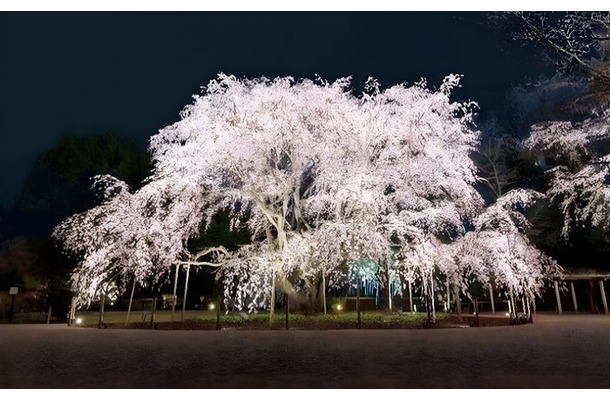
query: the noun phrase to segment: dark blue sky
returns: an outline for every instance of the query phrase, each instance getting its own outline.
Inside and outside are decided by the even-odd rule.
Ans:
[[[482,23],[485,19],[483,13],[407,12],[343,12],[337,13],[297,12],[291,13],[269,12],[35,12],[0,12],[0,206],[10,207],[17,197],[27,173],[39,153],[53,146],[62,134],[68,131],[78,135],[113,132],[133,137],[144,147],[149,137],[165,126],[178,120],[180,111],[202,87],[219,72],[247,77],[290,75],[296,78],[313,78],[316,73],[329,80],[351,75],[358,92],[367,76],[374,76],[386,87],[402,82],[413,82],[424,76],[431,85],[438,85],[448,73],[460,73],[466,75],[456,97],[478,101],[484,113],[501,107],[508,88],[542,71],[534,53],[527,54],[509,41],[507,34]]]

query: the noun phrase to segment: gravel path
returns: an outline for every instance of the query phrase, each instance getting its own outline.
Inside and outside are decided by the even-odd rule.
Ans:
[[[345,388],[610,388],[610,316],[594,315],[559,316],[538,314],[534,324],[501,327],[418,330],[254,331],[175,331],[69,328],[64,325],[0,325],[0,388]]]

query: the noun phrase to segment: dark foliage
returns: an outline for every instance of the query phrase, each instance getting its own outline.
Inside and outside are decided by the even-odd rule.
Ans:
[[[77,136],[65,133],[56,146],[39,155],[27,177],[20,196],[9,215],[5,217],[10,228],[8,235],[48,235],[51,229],[62,220],[75,213],[83,211],[95,205],[96,197],[94,192],[91,188],[93,176],[100,174],[110,174],[125,181],[133,188],[138,188],[143,180],[148,174],[150,160],[148,154],[129,139],[115,134],[109,134],[85,136]]]

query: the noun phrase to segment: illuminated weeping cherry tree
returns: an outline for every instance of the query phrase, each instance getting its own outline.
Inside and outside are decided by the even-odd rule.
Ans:
[[[334,82],[285,79],[239,79],[221,74],[182,112],[180,121],[165,128],[149,140],[154,164],[153,174],[139,191],[131,193],[125,185],[109,177],[102,179],[119,188],[98,207],[68,219],[56,229],[55,236],[82,258],[73,276],[74,289],[84,297],[92,297],[101,280],[108,281],[117,274],[133,276],[140,280],[165,274],[176,264],[213,266],[224,287],[224,305],[240,309],[273,308],[278,290],[295,299],[326,293],[327,287],[340,287],[363,273],[361,260],[394,260],[380,264],[379,274],[387,276],[385,284],[398,277],[421,280],[427,297],[434,297],[434,276],[440,273],[450,278],[456,291],[463,290],[462,272],[448,257],[447,245],[464,234],[464,224],[480,212],[483,202],[474,188],[476,169],[469,156],[478,142],[479,133],[472,124],[473,103],[450,102],[451,90],[459,85],[459,76],[449,75],[437,91],[428,89],[423,81],[413,86],[399,85],[381,91],[376,81],[370,79],[362,96],[356,97],[350,91],[348,78]],[[231,253],[222,248],[206,249],[191,255],[186,244],[221,210],[230,210],[232,227],[247,228],[253,241]]]
[[[547,172],[552,176],[546,193],[550,200],[558,204],[563,214],[564,221],[561,235],[568,240],[572,228],[589,224],[608,232],[610,227],[610,186],[607,181],[610,174],[610,152],[607,147],[610,142],[610,109],[599,115],[579,123],[560,121],[542,123],[533,126],[530,136],[526,141],[526,145],[545,154],[549,157],[550,162],[556,165]]]
[[[493,285],[504,293],[509,300],[509,309],[514,319],[520,306],[524,314],[531,315],[534,299],[540,295],[546,281],[561,274],[562,269],[555,261],[532,245],[526,234],[530,226],[523,212],[537,200],[541,198],[542,194],[529,190],[517,189],[509,192],[499,198],[496,203],[488,207],[474,219],[475,230],[467,233],[452,245],[454,258],[459,269],[459,274],[463,282],[462,287],[467,288],[473,280],[485,285]],[[472,301],[477,302],[465,291]],[[522,304],[518,304],[520,299]]]

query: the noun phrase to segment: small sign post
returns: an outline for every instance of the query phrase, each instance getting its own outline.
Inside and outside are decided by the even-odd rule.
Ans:
[[[9,323],[11,323],[12,322],[14,306],[15,298],[18,293],[18,287],[16,286],[14,286],[9,289],[9,296],[10,294],[12,298],[11,300],[11,304],[9,316]]]

